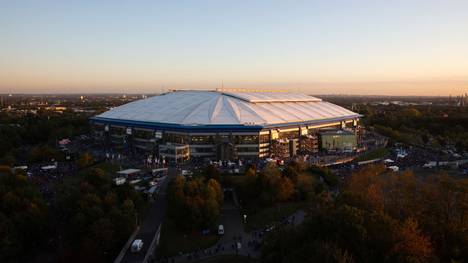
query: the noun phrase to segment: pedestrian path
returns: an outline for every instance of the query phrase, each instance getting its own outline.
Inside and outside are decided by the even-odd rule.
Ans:
[[[260,246],[264,236],[269,230],[262,229],[253,231],[250,233],[244,232],[244,224],[239,213],[238,209],[228,204],[222,207],[221,223],[225,224],[225,235],[220,239],[218,243],[211,247],[206,249],[202,249],[185,254],[166,259],[162,259],[158,262],[178,263],[187,262],[195,262],[217,256],[230,255],[240,255],[248,257],[257,258],[261,257],[260,250]],[[280,223],[285,224],[298,225],[302,223],[305,217],[305,213],[302,209],[298,211],[286,218]]]

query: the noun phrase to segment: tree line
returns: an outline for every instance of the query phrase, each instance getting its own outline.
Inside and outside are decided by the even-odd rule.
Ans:
[[[335,188],[338,184],[338,178],[327,169],[315,167],[306,167],[303,162],[291,161],[282,171],[274,162],[269,162],[261,171],[257,172],[257,169],[254,164],[246,168],[244,176],[232,177],[225,180],[225,183],[234,187],[239,195],[241,202],[248,208],[254,209],[261,206],[269,206],[279,202],[296,201],[303,201],[310,200],[312,197],[328,188]]]
[[[334,199],[329,194],[321,193],[310,205],[307,212],[308,216],[302,226],[281,228],[266,239],[263,247],[262,262],[462,262],[468,258],[468,179],[455,179],[445,174],[423,177],[417,177],[411,172],[395,173],[389,172],[382,166],[369,166],[353,174],[343,187],[342,192]]]
[[[418,146],[427,146],[434,149],[439,149],[444,146],[451,145],[455,146],[459,150],[464,151],[468,150],[468,108],[436,106],[400,106],[396,105],[384,106],[379,106],[363,105],[358,108],[359,112],[366,116],[363,120],[367,126],[372,126],[380,133],[391,138],[396,141]]]
[[[26,176],[21,172],[13,173],[9,167],[3,166],[0,169],[0,262],[16,261],[20,261],[21,255],[27,254],[26,251],[35,251],[40,247],[49,228],[48,222],[49,216],[49,210],[44,201],[40,192],[28,181]]]
[[[59,262],[108,262],[113,260],[135,228],[138,217],[144,217],[146,203],[141,194],[135,191],[133,187],[127,184],[119,186],[114,185],[109,174],[98,168],[92,168],[85,170],[79,179],[62,184],[54,185],[55,197],[46,203],[42,195],[34,184],[27,180],[27,177],[20,172],[14,174],[9,167],[1,167],[0,172],[0,262],[22,262],[44,256]]]
[[[60,159],[62,154],[51,146],[55,145],[57,140],[64,138],[71,138],[77,135],[89,132],[89,122],[88,117],[66,112],[61,115],[47,112],[40,112],[36,115],[28,114],[25,116],[14,116],[4,113],[0,114],[0,142],[0,164],[11,166],[15,164],[16,160],[27,160],[31,162],[35,162],[47,160],[49,162],[51,158]]]

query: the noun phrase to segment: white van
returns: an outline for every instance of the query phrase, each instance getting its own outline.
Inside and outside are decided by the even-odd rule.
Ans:
[[[143,241],[141,239],[138,239],[134,240],[131,246],[131,251],[132,253],[136,253],[140,252],[143,246]]]
[[[218,228],[218,235],[224,235],[224,226],[223,225],[219,225]]]

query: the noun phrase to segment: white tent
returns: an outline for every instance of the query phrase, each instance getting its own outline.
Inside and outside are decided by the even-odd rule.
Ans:
[[[142,170],[138,169],[135,169],[131,168],[132,169],[128,169],[122,170],[117,172],[117,174],[122,175],[128,177],[130,175],[138,173]]]
[[[44,166],[40,168],[45,171],[49,170],[53,170],[57,168],[57,166],[55,165],[46,165],[48,166]]]

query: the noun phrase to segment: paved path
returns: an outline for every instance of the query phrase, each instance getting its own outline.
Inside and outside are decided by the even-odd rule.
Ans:
[[[173,263],[188,262],[195,262],[212,257],[224,255],[241,255],[249,257],[258,258],[260,257],[260,252],[259,245],[263,237],[262,236],[259,231],[253,231],[250,233],[245,232],[242,216],[234,205],[229,203],[224,205],[221,210],[220,223],[224,225],[225,233],[223,237],[213,246],[206,249],[175,257],[173,257],[166,261],[160,261],[163,262]],[[287,218],[284,223],[288,222],[296,226],[304,222],[305,214],[303,210],[299,210]],[[241,249],[236,249],[237,242],[241,244]]]
[[[135,262],[143,262],[144,259],[148,251],[148,249],[153,239],[158,228],[161,224],[164,218],[167,204],[166,195],[166,190],[168,183],[177,173],[177,169],[170,168],[168,172],[168,176],[163,182],[161,186],[160,191],[154,202],[152,203],[146,216],[136,236],[135,235],[135,239],[142,239],[144,243],[142,250],[138,253],[132,253],[129,248],[121,261],[126,263]]]

